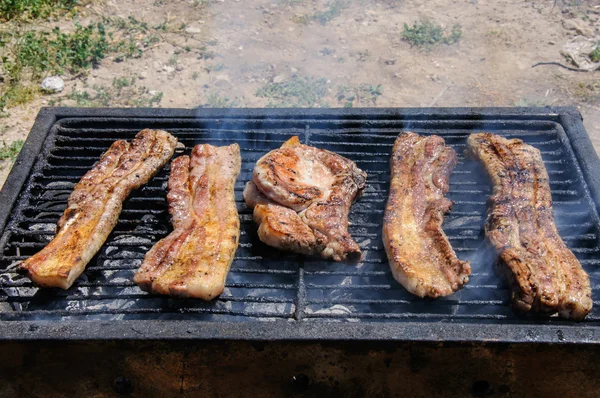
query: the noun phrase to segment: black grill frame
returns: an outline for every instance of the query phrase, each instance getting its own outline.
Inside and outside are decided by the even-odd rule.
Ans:
[[[298,316],[295,321],[284,320],[273,322],[221,322],[186,320],[123,320],[113,321],[91,320],[32,321],[26,320],[0,321],[0,339],[205,339],[258,340],[370,340],[527,342],[600,343],[600,326],[589,326],[566,321],[555,324],[533,319],[527,324],[496,323],[492,324],[402,321],[348,323],[326,322],[300,322]],[[0,194],[0,232],[4,229],[38,155],[43,154],[43,147],[47,134],[58,120],[67,118],[124,119],[149,118],[158,122],[162,119],[252,119],[261,120],[278,119],[303,120],[336,119],[355,120],[364,124],[376,119],[392,119],[409,126],[411,121],[436,120],[459,124],[467,121],[480,123],[483,129],[488,120],[510,123],[526,123],[531,120],[552,122],[561,125],[567,140],[561,144],[571,148],[595,204],[596,214],[600,209],[600,172],[600,162],[585,130],[579,112],[570,106],[549,108],[418,108],[314,109],[119,109],[47,108],[41,110],[28,138]],[[305,294],[301,285],[297,294]]]

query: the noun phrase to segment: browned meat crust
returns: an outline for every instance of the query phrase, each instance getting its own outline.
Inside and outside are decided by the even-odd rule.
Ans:
[[[383,241],[393,275],[409,292],[421,297],[434,297],[445,296],[453,293],[467,283],[471,270],[469,263],[458,259],[441,227],[444,213],[450,210],[452,202],[444,197],[449,188],[449,176],[456,163],[456,153],[452,148],[445,146],[444,140],[438,136],[422,137],[414,133],[408,132],[400,135],[394,145],[391,160],[391,180],[389,196],[385,210],[383,226]]]
[[[511,283],[513,306],[523,311],[537,311],[547,313],[558,313],[562,318],[582,319],[588,314],[592,306],[590,279],[575,256],[565,245],[558,233],[553,218],[551,194],[548,175],[539,150],[516,139],[506,139],[488,132],[469,136],[467,150],[469,155],[481,161],[485,167],[493,183],[493,193],[489,200],[489,207],[485,228],[487,237],[498,252],[503,270]]]
[[[132,191],[147,183],[152,176],[161,169],[174,153],[177,139],[165,131],[146,129],[137,134],[131,143],[121,140],[114,142],[90,171],[86,173],[75,187],[68,200],[68,206],[58,223],[56,236],[45,248],[22,263],[20,269],[26,271],[31,279],[39,285],[45,287],[57,287],[68,289],[84,270],[87,264],[100,248],[116,224],[122,208],[122,203]]]
[[[351,205],[364,189],[366,181],[366,173],[358,168],[354,162],[332,152],[301,144],[297,137],[293,137],[277,149],[260,158],[254,169],[253,181],[247,185],[244,195],[247,205],[254,210],[254,218],[259,225],[259,236],[262,241],[277,248],[307,254],[312,254],[340,261],[347,259],[358,260],[361,254],[360,249],[348,232],[348,216]]]
[[[133,279],[145,291],[160,294],[200,298],[206,300],[213,299],[222,293],[229,270],[239,243],[240,225],[234,197],[234,186],[241,169],[240,149],[238,144],[222,147],[215,147],[206,144],[198,145],[193,149],[191,157],[185,156],[179,157],[172,162],[171,173],[168,184],[169,192],[167,197],[174,231],[159,242],[147,253],[141,266]]]

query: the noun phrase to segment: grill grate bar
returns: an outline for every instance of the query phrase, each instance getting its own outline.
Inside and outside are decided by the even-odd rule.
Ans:
[[[237,316],[264,318],[289,318],[290,315],[286,313],[269,313],[258,311],[242,311],[226,310],[206,308],[195,308],[191,307],[183,308],[173,308],[163,307],[161,308],[141,308],[131,309],[127,308],[107,309],[92,310],[88,309],[80,310],[37,310],[8,312],[0,313],[0,319],[19,319],[25,317],[38,317],[75,316],[100,315],[127,315],[150,314],[167,314],[171,313],[186,314],[219,314]]]

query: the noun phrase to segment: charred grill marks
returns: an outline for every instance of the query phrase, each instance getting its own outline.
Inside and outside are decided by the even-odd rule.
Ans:
[[[352,203],[365,187],[366,174],[350,160],[331,152],[301,144],[297,137],[292,137],[278,149],[270,152],[259,160],[254,169],[253,180],[248,183],[244,192],[244,197],[248,206],[254,209],[254,219],[259,225],[258,233],[261,240],[271,246],[304,254],[312,254],[340,261],[347,259],[356,260],[360,258],[361,250],[348,233],[348,214]]]
[[[450,210],[452,203],[444,197],[449,188],[449,176],[456,163],[456,154],[452,148],[446,147],[443,138],[436,136],[422,137],[414,133],[408,132],[400,135],[394,145],[391,160],[391,178],[389,198],[385,209],[383,225],[383,241],[393,275],[408,291],[421,297],[436,297],[450,295],[467,283],[471,270],[469,263],[458,259],[441,227],[444,213]]]
[[[116,224],[122,208],[122,203],[132,191],[146,183],[173,155],[177,142],[176,138],[164,131],[147,129],[138,133],[131,143],[121,140],[114,142],[95,165],[80,180],[69,197],[67,208],[58,222],[56,236],[45,248],[22,263],[19,268],[28,273],[29,277],[40,286],[68,289],[84,270],[87,264],[100,248]]]
[[[493,193],[489,200],[488,215],[485,226],[486,235],[499,254],[501,269],[511,284],[513,306],[523,311],[534,311],[551,314],[558,313],[562,318],[583,319],[592,308],[591,290],[589,278],[577,259],[560,238],[553,219],[551,194],[548,175],[539,151],[517,139],[507,139],[489,133],[471,134],[468,140],[467,153],[483,163],[493,183]]]
[[[234,186],[241,168],[240,147],[236,144],[225,147],[216,147],[207,144],[195,146],[191,156],[181,156],[173,161],[169,181],[168,203],[174,229],[172,233],[160,241],[147,253],[141,266],[133,280],[144,290],[159,294],[200,298],[209,301],[223,292],[226,278],[237,248],[240,234],[240,224],[234,198]]]

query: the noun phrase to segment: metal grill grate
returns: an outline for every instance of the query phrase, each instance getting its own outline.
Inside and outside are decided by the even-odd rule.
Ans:
[[[383,112],[353,114],[282,112],[263,116],[238,114],[228,119],[217,118],[206,112],[201,118],[128,118],[80,117],[62,118],[53,123],[0,239],[0,320],[9,322],[35,320],[196,320],[222,322],[247,322],[285,319],[302,323],[321,323],[325,321],[410,323],[415,321],[469,324],[571,324],[557,318],[541,320],[515,314],[510,306],[507,285],[494,273],[494,254],[484,241],[483,224],[490,184],[480,165],[463,157],[467,136],[474,131],[490,131],[509,137],[518,137],[541,150],[550,176],[556,221],[560,234],[591,276],[595,308],[583,323],[595,327],[600,319],[599,219],[586,182],[558,116],[495,115],[472,117],[439,114],[427,117],[389,115]],[[237,141],[242,149],[242,169],[235,191],[241,222],[240,244],[223,294],[213,302],[153,296],[141,291],[132,281],[134,273],[148,249],[170,231],[166,202],[167,167],[126,201],[116,228],[73,288],[67,291],[38,289],[26,278],[15,273],[15,263],[39,251],[52,237],[52,232],[74,185],[115,139],[130,139],[142,128],[165,128],[186,145],[186,154],[195,143],[226,145]],[[258,241],[251,213],[243,202],[242,191],[257,159],[269,150],[277,148],[292,135],[298,135],[304,143],[334,151],[355,161],[368,175],[368,184],[364,194],[351,210],[351,233],[363,250],[363,260],[357,265],[340,264],[278,251]],[[438,134],[459,153],[459,162],[452,175],[449,196],[456,203],[445,219],[444,228],[460,259],[471,260],[473,273],[466,287],[452,296],[435,300],[417,298],[406,292],[392,277],[381,241],[381,224],[389,183],[389,156],[394,140],[400,132],[408,129],[424,135]]]

